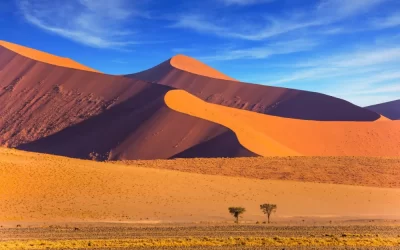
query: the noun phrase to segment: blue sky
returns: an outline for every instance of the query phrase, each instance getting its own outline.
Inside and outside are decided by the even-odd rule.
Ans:
[[[0,39],[24,45],[58,55],[68,57],[106,73],[115,74],[133,73],[153,66],[177,54],[185,54],[196,58],[241,81],[315,91],[333,95],[363,106],[392,100],[400,98],[400,1],[396,0],[194,0],[168,0],[0,0]]]

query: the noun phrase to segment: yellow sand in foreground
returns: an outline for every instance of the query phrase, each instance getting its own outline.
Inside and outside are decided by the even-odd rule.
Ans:
[[[275,220],[295,216],[327,217],[336,216],[348,216],[352,218],[400,218],[400,189],[365,187],[342,185],[263,180],[207,175],[127,166],[108,163],[101,163],[33,153],[1,148],[0,153],[0,221],[128,221],[132,222],[211,221],[232,220],[227,208],[231,206],[244,206],[247,210],[242,220],[266,220],[259,208],[260,203],[274,203],[278,205],[278,212],[271,218]]]
[[[182,90],[170,90],[165,96],[165,102],[168,107],[176,111],[217,123],[229,128],[236,133],[240,143],[249,150],[262,156],[294,156],[298,155],[317,156],[389,156],[396,157],[400,156],[400,121],[385,121],[381,120],[373,122],[329,122],[313,121],[285,118],[279,117],[208,103]]]
[[[100,72],[67,58],[57,56],[44,52],[26,47],[19,45],[0,40],[0,45],[21,55],[34,60],[54,65],[64,67],[83,70],[87,71],[98,72]]]
[[[287,237],[233,237],[227,238],[191,237],[189,238],[141,239],[116,239],[66,240],[54,240],[56,241],[42,240],[12,241],[0,242],[0,249],[64,249],[72,249],[83,248],[87,249],[94,248],[122,248],[161,247],[223,247],[246,246],[260,247],[277,246],[312,246],[316,247],[329,246],[355,246],[359,247],[366,246],[384,246],[391,247],[400,245],[400,238],[388,237],[381,238],[377,237],[368,237],[364,238],[354,237],[325,237],[321,238]]]

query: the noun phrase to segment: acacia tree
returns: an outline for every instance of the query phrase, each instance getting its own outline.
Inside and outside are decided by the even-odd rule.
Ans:
[[[268,219],[268,223],[270,223],[270,216],[272,212],[276,212],[277,206],[278,205],[272,204],[262,204],[261,206],[260,204],[260,209],[262,210],[264,214],[266,214]]]
[[[233,215],[234,216],[236,220],[236,221],[234,222],[239,223],[239,216],[245,212],[246,211],[245,208],[241,207],[229,207],[228,210],[229,208],[229,213]]]

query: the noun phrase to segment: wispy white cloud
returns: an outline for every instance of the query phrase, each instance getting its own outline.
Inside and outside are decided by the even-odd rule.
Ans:
[[[374,47],[372,48],[367,48],[360,50],[353,51],[346,53],[341,54],[308,61],[295,64],[294,65],[298,67],[312,67],[320,65],[324,65],[326,67],[342,68],[357,67],[361,67],[382,64],[387,63],[400,62],[400,47]]]
[[[355,78],[359,75],[368,75],[368,77],[355,80],[347,80],[346,84],[353,85],[362,81],[364,85],[368,85],[394,79],[400,79],[400,73],[396,70],[389,70],[392,68],[397,68],[397,65],[400,65],[400,47],[379,48],[358,50],[340,54],[341,55],[327,56],[316,59],[311,59],[306,62],[293,63],[291,66],[292,68],[292,73],[276,80],[263,82],[268,85],[276,85],[304,80],[312,81],[318,79],[333,77],[348,76]]]
[[[277,77],[273,80],[262,81],[267,85],[288,85],[305,89],[310,89],[348,100],[361,106],[370,104],[379,99],[380,100],[388,101],[392,99],[400,98],[400,73],[398,69],[400,65],[400,47],[377,48],[373,47],[332,56],[327,56],[303,63],[294,64],[290,69],[291,73],[287,73],[282,77]],[[370,99],[376,95],[377,99]]]
[[[131,29],[126,29],[126,24],[136,17],[143,16],[140,12],[136,11],[129,0],[115,0],[111,1],[105,0],[71,0],[67,1],[55,0],[17,0],[18,8],[26,21],[35,26],[48,32],[56,34],[82,44],[94,47],[101,48],[126,49],[130,45],[138,43],[132,38],[134,34]]]
[[[395,100],[400,98],[400,82],[396,83],[388,84],[373,85],[363,88],[353,88],[349,85],[347,85],[351,87],[345,87],[340,91],[328,91],[328,94],[350,101],[360,106],[364,106],[376,104],[385,102]]]
[[[372,27],[379,29],[391,28],[395,27],[400,26],[400,11],[397,11],[385,17],[374,19],[372,23]]]
[[[125,64],[130,63],[126,60],[122,59],[113,59],[111,62],[118,64]]]
[[[283,42],[271,43],[263,46],[246,48],[244,49],[230,49],[219,51],[214,55],[203,56],[197,57],[201,60],[206,61],[222,61],[242,59],[264,59],[274,55],[290,54],[310,50],[319,44],[313,40],[298,39],[290,41]]]
[[[348,1],[350,0],[322,0],[317,6],[317,14],[319,17],[326,16],[331,19],[335,20],[336,19],[342,19],[350,17],[364,13],[374,7],[387,1],[388,0],[354,0]]]
[[[362,14],[387,0],[322,0],[313,8],[308,10],[304,10],[300,13],[291,13],[285,16],[275,17],[270,16],[261,18],[256,21],[250,22],[243,22],[237,23],[236,17],[227,17],[220,19],[216,16],[211,16],[204,14],[186,13],[178,16],[177,21],[171,26],[177,28],[184,28],[203,33],[207,33],[223,37],[229,37],[247,40],[252,40],[257,41],[296,31],[333,24],[340,21]]]
[[[400,81],[399,83],[387,85],[386,86],[374,87],[369,89],[363,90],[357,93],[355,93],[359,95],[372,94],[389,93],[400,92]]]
[[[274,0],[217,0],[217,1],[229,6],[230,5],[242,5],[240,6],[246,5],[250,5],[266,3],[276,1]]]

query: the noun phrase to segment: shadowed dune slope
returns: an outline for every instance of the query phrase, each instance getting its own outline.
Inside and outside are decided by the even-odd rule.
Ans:
[[[70,68],[78,69],[87,71],[98,72],[98,71],[93,69],[67,58],[57,56],[30,48],[0,40],[0,48],[1,46],[17,53],[24,56],[35,60],[54,65]]]
[[[243,220],[265,220],[265,215],[259,210],[259,205],[266,202],[277,204],[279,208],[272,218],[276,220],[293,216],[327,217],[326,220],[337,219],[332,217],[348,216],[355,219],[375,218],[400,218],[400,189],[368,187],[286,181],[260,180],[236,177],[216,176],[137,167],[131,167],[109,163],[102,163],[0,148],[0,217],[0,221],[19,221],[23,222],[36,221],[42,222],[65,221],[99,221],[151,222],[204,221],[232,221],[232,217],[226,209],[231,206],[242,206],[246,208]]]
[[[365,108],[375,112],[385,116],[386,117],[393,120],[400,120],[400,99],[398,100],[392,101],[375,105],[369,106]]]
[[[0,46],[0,145],[19,148],[27,150],[81,158],[92,158],[100,160],[111,159],[142,159],[171,158],[178,154],[183,158],[187,150],[196,156],[215,157],[253,156],[256,155],[242,147],[232,131],[220,125],[171,110],[164,104],[164,96],[171,88],[167,86],[157,85],[138,80],[55,66],[27,58]],[[209,147],[195,147],[208,142]]]
[[[203,64],[194,59],[183,56],[176,56],[148,70],[126,76],[127,77],[149,81],[185,90],[194,95],[208,102],[222,105],[276,116],[309,120],[328,121],[373,121],[381,118],[378,114],[369,110],[354,105],[344,100],[318,93],[284,88],[245,83],[232,80],[224,80],[225,78],[217,74],[212,74],[205,70]]]
[[[400,156],[400,121],[353,122],[328,122],[299,120],[272,116],[208,103],[182,90],[171,90],[165,96],[166,104],[172,109],[187,114],[218,123],[235,131],[241,144],[252,151],[262,156],[279,155],[346,156]]]

